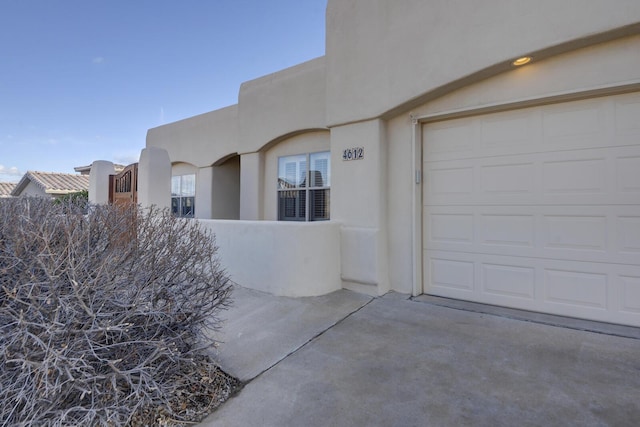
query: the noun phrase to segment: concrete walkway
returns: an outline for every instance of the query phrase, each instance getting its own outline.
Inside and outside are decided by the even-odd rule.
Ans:
[[[347,291],[340,291],[327,296],[301,299],[279,298],[238,287],[234,293],[235,307],[228,312],[219,358],[224,370],[248,382],[244,389],[203,421],[202,426],[405,426],[637,426],[640,422],[640,338],[637,328],[614,329],[619,336],[562,327],[497,315],[446,307],[433,301],[392,293],[376,299]]]

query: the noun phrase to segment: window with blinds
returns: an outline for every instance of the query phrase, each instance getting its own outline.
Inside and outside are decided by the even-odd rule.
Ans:
[[[320,152],[281,157],[278,160],[278,219],[285,221],[318,221],[330,219],[330,152]]]

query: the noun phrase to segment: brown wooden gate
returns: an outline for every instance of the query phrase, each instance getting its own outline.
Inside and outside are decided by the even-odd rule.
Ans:
[[[137,194],[138,192],[137,182],[138,172],[138,163],[129,165],[119,173],[114,175],[110,175],[109,184],[109,203],[117,205],[131,204],[137,204],[138,200]]]

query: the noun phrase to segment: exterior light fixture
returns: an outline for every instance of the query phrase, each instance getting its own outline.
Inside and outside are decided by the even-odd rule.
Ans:
[[[531,62],[532,58],[533,57],[527,56],[523,56],[525,57],[521,57],[513,61],[512,64],[514,66],[521,66]]]

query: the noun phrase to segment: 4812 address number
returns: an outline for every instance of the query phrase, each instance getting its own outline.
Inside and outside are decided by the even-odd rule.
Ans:
[[[354,147],[356,148],[351,148],[343,150],[343,152],[342,159],[346,161],[353,160],[359,160],[364,158],[364,148],[362,147]]]

